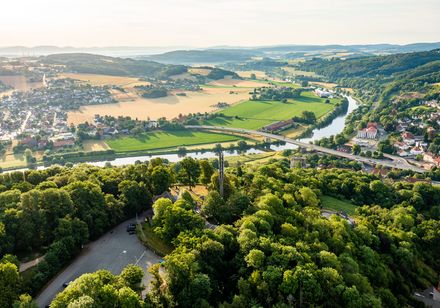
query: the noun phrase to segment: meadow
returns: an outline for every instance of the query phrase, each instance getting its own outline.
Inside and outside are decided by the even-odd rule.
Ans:
[[[201,132],[185,130],[180,130],[176,131],[165,131],[145,133],[137,137],[130,136],[107,140],[106,142],[111,148],[117,152],[121,152],[142,151],[158,149],[176,148],[182,146],[188,146],[197,145],[218,143],[234,141],[241,139],[240,137],[231,135],[206,132]]]
[[[355,210],[356,206],[351,203],[350,201],[337,199],[333,197],[324,195],[325,196],[321,196],[322,208],[338,212],[341,211],[347,213],[348,215],[352,215],[355,214]]]
[[[300,98],[290,100],[286,103],[278,101],[246,101],[217,112],[223,113],[226,117],[218,117],[205,122],[206,125],[222,126],[251,129],[258,129],[269,124],[291,118],[295,116],[301,116],[303,111],[310,111],[314,112],[317,118],[321,117],[333,109],[338,99],[331,99],[329,104],[325,104],[325,99],[321,99],[311,92],[303,92]]]

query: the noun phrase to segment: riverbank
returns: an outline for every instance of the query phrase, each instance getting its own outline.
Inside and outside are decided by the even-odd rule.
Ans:
[[[144,161],[159,157],[166,159],[172,162],[176,162],[187,156],[200,159],[216,158],[216,153],[212,150],[215,144],[205,144],[192,147],[189,145],[184,153],[179,152],[178,146],[170,149],[152,150],[147,150],[117,153],[105,151],[93,152],[83,152],[72,157],[61,163],[89,163],[98,166],[103,166],[107,163],[117,166],[133,164],[137,161]],[[358,105],[357,101],[352,97],[348,96],[348,109],[345,115],[338,116],[334,119],[326,126],[322,128],[312,130],[313,137],[299,140],[307,143],[342,132],[345,126],[345,120],[350,113],[357,109]],[[258,141],[248,138],[248,140],[253,140],[254,144],[249,147],[245,150],[237,151],[238,146],[232,148],[230,143],[223,143],[226,147],[225,157],[238,156],[245,154],[260,154],[270,152],[282,151],[288,149],[294,149],[296,146],[289,144],[280,145],[279,143],[272,144],[269,148],[264,148],[260,142],[257,146]],[[13,168],[5,168],[2,170],[8,172],[15,171],[23,171],[30,168],[21,166]],[[52,164],[46,163],[46,166],[41,160],[34,165],[34,167],[40,169],[48,167]],[[298,135],[296,139],[300,138]]]

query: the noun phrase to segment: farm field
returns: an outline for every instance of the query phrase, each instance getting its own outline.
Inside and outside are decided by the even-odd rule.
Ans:
[[[252,74],[255,74],[257,79],[263,79],[268,78],[268,77],[264,71],[252,70],[248,70],[250,71],[236,71],[236,72],[240,77],[245,78],[250,78]]]
[[[114,85],[124,87],[133,87],[136,85],[147,85],[151,83],[139,80],[139,78],[120,76],[101,75],[97,74],[87,74],[69,73],[65,73],[60,76],[62,78],[69,78],[76,79],[87,82],[93,85],[97,86],[110,85]]]
[[[219,117],[205,122],[206,125],[223,126],[251,129],[257,129],[274,122],[288,119],[297,116],[301,116],[303,111],[310,111],[314,112],[317,118],[322,116],[334,108],[334,104],[339,100],[331,99],[329,104],[325,104],[325,99],[321,99],[311,92],[304,92],[299,99],[289,100],[286,104],[279,101],[248,101],[232,106],[229,108],[219,111],[226,116],[239,118],[231,118]]]
[[[356,206],[347,200],[343,200],[337,199],[333,197],[325,195],[321,197],[322,205],[323,208],[326,209],[339,212],[339,211],[343,211],[349,215],[354,215]]]
[[[108,140],[106,142],[111,148],[117,152],[123,152],[138,151],[158,149],[174,148],[182,146],[186,146],[217,143],[235,141],[240,139],[240,137],[230,135],[205,132],[201,132],[185,130],[178,131],[154,132],[142,134],[140,137],[124,137]]]
[[[104,142],[106,141],[98,140],[84,140],[83,143],[83,148],[85,152],[102,151],[108,150],[111,148]]]
[[[95,114],[115,116],[129,116],[140,120],[155,119],[163,117],[170,119],[177,117],[180,114],[184,114],[200,112],[211,112],[215,110],[213,106],[219,102],[225,102],[232,104],[249,99],[249,89],[232,87],[218,88],[215,87],[211,88],[206,88],[201,91],[193,92],[185,92],[188,96],[182,96],[170,95],[166,97],[153,99],[142,98],[133,93],[126,95],[126,99],[121,99],[120,103],[83,106],[78,110],[68,112],[68,123],[72,123],[76,125],[88,121],[93,121]],[[122,94],[120,98],[125,98]]]
[[[266,82],[255,81],[251,80],[239,80],[235,79],[225,78],[226,79],[222,79],[213,81],[206,85],[207,86],[229,87],[246,88],[254,88],[267,86]]]
[[[0,77],[0,81],[7,85],[11,86],[12,87],[16,90],[23,91],[30,91],[28,90],[39,88],[43,86],[43,82],[29,82],[24,75],[4,75]]]

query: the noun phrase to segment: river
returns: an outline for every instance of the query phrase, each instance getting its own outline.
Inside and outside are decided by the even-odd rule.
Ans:
[[[137,161],[143,161],[150,160],[153,158],[161,158],[166,159],[171,162],[177,162],[186,157],[191,157],[199,159],[208,159],[217,157],[216,153],[212,151],[208,151],[204,152],[195,152],[187,153],[185,157],[177,154],[144,155],[144,156],[129,157],[117,158],[113,160],[96,161],[92,162],[86,162],[89,164],[102,167],[108,162],[115,166],[119,166],[133,164]],[[357,101],[351,97],[347,97],[349,104],[347,113],[336,118],[328,125],[322,128],[313,130],[313,134],[312,137],[301,139],[299,140],[308,143],[326,137],[330,137],[331,135],[335,135],[343,131],[346,117],[358,107]],[[249,155],[254,154],[260,154],[266,151],[252,148],[244,152],[232,151],[226,150],[224,154],[227,157],[245,154]],[[270,149],[274,151],[280,151],[288,149],[296,149],[297,146],[290,144],[285,144],[283,145],[271,145]],[[27,170],[26,168],[14,171],[22,171]],[[41,166],[36,169],[44,169],[45,167]]]

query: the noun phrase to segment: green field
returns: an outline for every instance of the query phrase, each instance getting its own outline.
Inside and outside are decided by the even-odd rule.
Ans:
[[[111,148],[117,152],[121,152],[140,151],[157,149],[176,148],[174,147],[197,145],[233,141],[241,139],[240,137],[225,134],[221,134],[206,132],[201,132],[185,130],[181,130],[177,131],[168,131],[145,133],[137,137],[130,136],[107,140],[106,142]]]
[[[343,211],[349,215],[354,215],[356,206],[351,203],[347,200],[343,200],[337,199],[336,198],[325,195],[321,197],[322,205],[323,208],[326,209],[339,212],[339,211]]]
[[[286,104],[279,101],[247,101],[230,107],[219,112],[232,117],[238,116],[240,119],[232,118],[216,118],[205,122],[206,125],[224,126],[231,127],[251,129],[257,129],[274,122],[288,119],[297,116],[301,116],[303,111],[310,111],[314,112],[317,118],[322,116],[333,109],[335,104],[340,100],[331,98],[330,104],[325,104],[325,99],[321,99],[311,92],[303,92],[300,98],[288,101]]]

